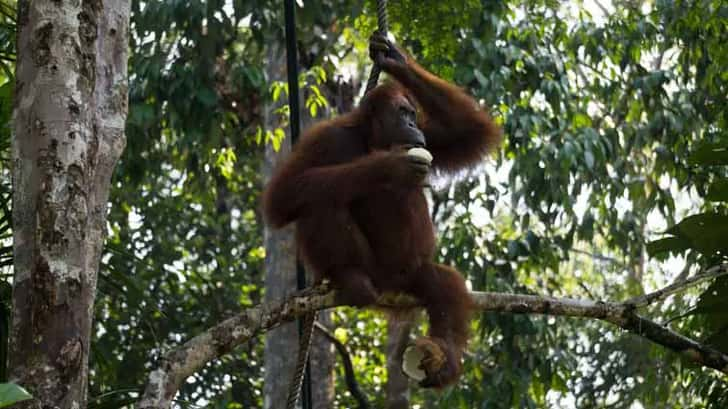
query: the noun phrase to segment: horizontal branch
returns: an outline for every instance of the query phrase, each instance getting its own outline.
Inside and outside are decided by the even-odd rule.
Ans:
[[[624,302],[624,304],[631,305],[637,308],[646,306],[683,290],[688,287],[728,274],[728,264],[721,264],[709,268],[704,271],[684,280],[675,283],[651,293],[635,297]]]
[[[231,351],[235,347],[280,324],[291,321],[307,313],[341,305],[326,283],[295,294],[285,301],[263,304],[248,309],[216,325],[166,353],[160,360],[156,369],[150,373],[147,385],[138,407],[145,409],[168,408],[182,383],[209,362]],[[698,278],[688,279],[646,296],[620,303],[531,295],[485,292],[471,292],[479,310],[496,312],[590,318],[602,320],[668,348],[699,364],[728,374],[728,355],[722,353],[641,316],[635,312],[636,307],[649,304],[668,293],[672,294],[706,279],[705,274],[716,274],[716,270],[710,269]],[[418,305],[414,298],[400,296],[392,297],[384,296],[378,305],[403,307]],[[726,266],[719,266],[722,272]]]
[[[473,294],[479,307],[484,311],[492,311],[525,314],[542,314],[554,316],[561,316],[591,318],[599,319],[615,325],[627,331],[643,337],[682,355],[689,360],[701,365],[715,369],[728,375],[728,355],[708,346],[684,336],[666,327],[637,314],[633,305],[626,303],[619,303],[546,297],[541,296],[477,292]]]

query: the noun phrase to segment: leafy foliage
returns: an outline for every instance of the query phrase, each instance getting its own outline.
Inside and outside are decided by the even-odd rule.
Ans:
[[[482,168],[459,175],[454,182],[433,179],[432,214],[439,231],[439,259],[466,274],[474,289],[620,300],[725,259],[727,178],[728,6],[720,0],[694,0],[642,2],[615,1],[604,6],[551,0],[422,2],[388,2],[393,34],[424,65],[467,88],[488,106],[505,131],[505,150]],[[244,307],[260,302],[263,290],[261,220],[257,210],[263,145],[281,143],[282,129],[265,129],[262,118],[266,105],[285,96],[286,87],[265,77],[271,51],[282,48],[282,7],[269,0],[154,1],[133,1],[127,148],[116,173],[110,199],[109,234],[100,277],[90,381],[90,407],[121,407],[132,403],[155,359],[164,351]],[[726,407],[728,400],[726,382],[707,370],[685,365],[677,356],[642,340],[590,321],[484,313],[475,324],[463,383],[438,395],[413,388],[412,402],[422,407],[630,407],[637,402],[646,407]],[[318,1],[297,9],[305,106],[311,116],[329,115],[348,75],[359,81],[369,67],[365,41],[376,25],[374,2]],[[262,343],[252,341],[187,380],[179,397],[179,406],[261,407]],[[705,334],[702,340],[728,352],[728,280],[718,280],[701,292],[691,292],[647,311],[685,334]],[[349,346],[360,382],[376,407],[383,405],[384,322],[373,312],[336,311],[337,336]],[[0,85],[0,159],[3,163],[0,187],[0,266],[11,265],[8,167],[14,45],[14,1],[0,3]],[[6,274],[0,283],[0,340],[6,339],[9,285]],[[336,387],[336,407],[354,406],[339,376]],[[684,262],[683,272],[666,274],[656,266],[671,267]],[[276,112],[286,123],[286,105]]]

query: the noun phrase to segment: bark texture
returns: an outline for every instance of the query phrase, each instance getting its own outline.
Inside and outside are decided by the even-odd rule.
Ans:
[[[311,388],[313,409],[328,409],[334,406],[335,390],[335,377],[336,357],[334,345],[319,331],[314,331],[309,355],[310,371],[312,382]],[[353,102],[353,93],[345,94],[341,93],[342,87],[336,82],[334,92],[325,89],[327,99],[332,104],[323,111],[324,117],[330,117],[334,110],[339,114],[352,110]],[[331,311],[318,311],[317,320],[324,328],[333,328],[333,320]],[[308,109],[302,108],[301,113],[302,129],[306,129],[322,118],[313,118]],[[314,280],[309,269],[307,282],[310,286]],[[302,96],[304,101],[308,98],[307,89],[303,89]],[[300,107],[306,107],[302,100]]]
[[[406,375],[402,372],[402,356],[408,344],[413,326],[413,320],[388,320],[388,329],[386,349],[386,353],[387,381],[385,387],[385,409],[409,409],[409,380]]]
[[[127,112],[127,65],[129,1],[73,0],[66,1],[22,0],[18,2],[18,32],[15,109],[15,135],[12,148],[13,162],[14,284],[10,363],[10,378],[28,389],[36,398],[17,406],[25,408],[86,408],[87,367],[93,308],[99,262],[106,229],[107,200],[112,172],[125,144],[124,126]]]
[[[318,331],[314,331],[310,354],[311,375],[312,383],[312,399],[313,409],[329,409],[333,407],[333,402],[335,395],[334,373],[336,361],[334,346],[323,334]],[[320,311],[317,315],[317,322],[327,328],[333,327],[333,322],[330,311]]]
[[[285,408],[287,391],[296,365],[296,355],[298,343],[298,332],[296,323],[287,323],[266,333],[264,351],[265,367],[263,388],[265,409]],[[273,230],[265,226],[264,231],[264,244],[266,251],[265,268],[265,302],[282,301],[296,290],[296,254],[293,225],[280,230]],[[265,149],[265,158],[263,170],[264,180],[268,181],[277,165],[291,149],[289,129],[285,128],[286,138],[282,141],[278,152],[274,151],[272,143],[267,143]],[[266,67],[269,80],[280,81],[285,79],[286,68],[283,49],[275,42],[271,40]],[[267,105],[264,113],[265,129],[272,130],[283,125],[274,111],[285,103],[283,95],[280,100]]]
[[[265,347],[264,408],[285,408],[287,394],[295,368],[299,342],[297,325],[293,323],[280,326],[266,335]],[[296,268],[296,250],[293,225],[281,230],[272,230],[266,227],[264,231],[264,244],[266,249],[265,274],[266,301],[282,301],[297,289]],[[313,380],[311,387],[313,409],[327,409],[333,406],[335,355],[333,345],[324,338],[321,334],[314,332],[309,357],[311,368],[310,373]],[[281,144],[279,151],[275,152],[271,144],[266,144],[263,174],[266,182],[272,175],[275,166],[283,160],[292,148],[289,128],[285,126],[286,138]],[[275,81],[285,80],[285,55],[280,44],[269,47],[267,69],[268,78]],[[271,130],[282,125],[274,111],[287,102],[282,99],[266,106],[264,121],[266,129]],[[302,130],[316,122],[304,107],[300,113]],[[328,328],[332,323],[331,313],[327,311],[320,311],[316,319]],[[335,105],[340,110],[343,103],[350,103],[345,109],[350,109],[352,99],[338,98]],[[307,281],[309,285],[313,281],[309,270]],[[305,106],[301,100],[300,107]],[[306,90],[301,90],[303,96]],[[325,114],[330,115],[328,109]]]

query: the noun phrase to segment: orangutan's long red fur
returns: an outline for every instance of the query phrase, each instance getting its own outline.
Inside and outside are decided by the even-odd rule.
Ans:
[[[500,142],[500,131],[483,109],[460,89],[428,72],[409,59],[405,64],[388,64],[383,68],[397,80],[380,85],[365,97],[359,107],[347,114],[314,125],[306,132],[285,162],[277,169],[263,195],[263,207],[266,220],[272,227],[280,227],[295,221],[297,225],[297,242],[304,261],[314,272],[317,279],[329,278],[347,303],[359,306],[371,305],[381,292],[404,292],[417,297],[425,306],[431,323],[428,337],[419,342],[434,353],[439,349],[446,362],[442,367],[426,368],[429,377],[422,382],[423,386],[438,387],[454,382],[462,371],[461,358],[468,336],[469,320],[473,303],[460,274],[453,268],[434,262],[435,236],[423,191],[414,180],[401,152],[380,149],[383,132],[377,124],[392,109],[392,101],[404,97],[418,106],[418,125],[425,135],[428,149],[434,157],[432,168],[449,173],[476,164]]]

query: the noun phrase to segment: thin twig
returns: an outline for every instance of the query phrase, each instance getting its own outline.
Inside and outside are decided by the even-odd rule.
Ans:
[[[568,251],[575,253],[591,257],[591,258],[602,261],[612,263],[623,269],[628,270],[630,269],[626,264],[615,258],[601,254],[589,252],[581,249],[572,248]]]
[[[610,17],[609,16],[610,14],[606,7],[599,2],[601,1],[594,1],[594,4],[599,8],[602,13],[604,18]]]
[[[728,264],[721,264],[709,268],[704,271],[682,281],[674,283],[668,286],[654,292],[632,298],[622,303],[635,308],[641,308],[668,297],[669,296],[682,291],[687,288],[712,279],[728,274]]]

